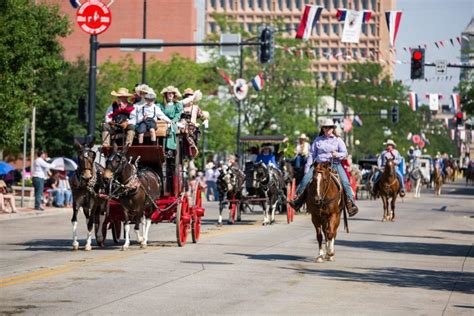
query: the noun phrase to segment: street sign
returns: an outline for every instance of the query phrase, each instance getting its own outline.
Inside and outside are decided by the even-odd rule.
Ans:
[[[388,117],[388,110],[384,109],[381,109],[380,112],[380,118],[383,119],[387,119]]]
[[[220,43],[234,43],[241,42],[241,34],[239,33],[223,33],[225,34],[221,34],[220,41]],[[238,46],[221,46],[220,49],[220,55],[223,56],[240,56],[240,47]]]
[[[120,39],[120,43],[123,44],[159,44],[163,43],[163,39],[134,39],[122,38],[124,39]],[[163,52],[163,47],[158,47],[160,48],[120,48],[121,51],[136,52]]]
[[[239,100],[243,100],[247,95],[248,91],[248,87],[247,82],[243,79],[237,79],[235,82],[234,87],[233,85],[234,93],[235,97]]]
[[[447,73],[447,60],[438,60],[435,62],[436,68],[436,74],[439,75],[446,75]]]
[[[93,0],[83,3],[76,13],[76,20],[80,28],[85,32],[92,35],[97,35],[102,33],[107,30],[111,23],[111,12],[107,5],[97,0]]]

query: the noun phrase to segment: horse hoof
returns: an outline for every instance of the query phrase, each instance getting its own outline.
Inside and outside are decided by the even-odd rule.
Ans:
[[[105,243],[103,240],[102,242],[98,242],[98,246],[101,248],[104,248],[105,247]]]
[[[317,257],[316,262],[317,263],[323,263],[324,261],[322,257]]]
[[[72,248],[73,251],[77,251],[79,249],[79,245],[73,245]]]
[[[221,227],[222,226],[222,222],[218,222],[216,226]]]
[[[122,246],[121,249],[121,251],[126,251],[130,248],[127,246]]]
[[[229,225],[233,225],[234,223],[231,221],[227,221],[228,226]]]
[[[330,262],[334,262],[335,260],[334,256],[327,256],[325,259],[325,260]]]
[[[140,246],[141,249],[143,249],[147,248],[147,244],[145,243],[141,243]]]
[[[92,249],[93,248],[89,245],[85,246],[84,250],[87,251],[91,251]]]

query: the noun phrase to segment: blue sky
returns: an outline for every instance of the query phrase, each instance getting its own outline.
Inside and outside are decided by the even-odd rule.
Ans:
[[[459,36],[469,23],[474,14],[474,0],[396,0],[397,11],[402,9],[403,13],[395,45],[397,49],[397,60],[410,61],[410,54],[404,51],[402,47],[416,47],[427,42],[428,46],[426,53],[426,61],[433,62],[439,59],[445,59],[449,62],[460,62],[460,46],[456,41],[454,47],[447,40],[445,47],[439,49],[434,46],[434,41],[445,40]],[[419,94],[420,100],[427,104],[428,100],[424,98],[425,93],[442,93],[446,98],[441,102],[444,104],[450,102],[448,97],[459,81],[459,68],[448,68],[448,76],[453,75],[452,81],[436,81],[427,82],[423,81],[407,82],[406,84],[411,86],[413,91]],[[395,80],[402,80],[410,78],[410,64],[395,65]],[[425,78],[431,78],[436,76],[434,67],[425,67]]]

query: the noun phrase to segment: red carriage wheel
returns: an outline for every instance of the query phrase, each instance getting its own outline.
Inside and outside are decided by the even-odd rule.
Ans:
[[[286,206],[287,216],[287,223],[290,224],[292,220],[291,219],[292,212],[292,208],[290,204],[288,202]],[[287,187],[287,201],[291,201],[292,193],[291,187],[292,188],[291,184],[288,184]]]
[[[204,210],[202,207],[202,198],[201,187],[200,185],[196,185],[196,189],[194,191],[194,199],[193,212],[192,217],[193,219],[191,227],[192,237],[192,242],[196,244],[200,237],[201,219],[201,218],[204,214]]]
[[[293,179],[292,183],[291,192],[291,199],[294,199],[296,196],[296,179]],[[293,222],[295,213],[295,211],[292,207],[291,209],[291,222]]]
[[[178,244],[181,248],[186,244],[187,236],[190,224],[190,212],[187,195],[183,194],[181,199],[181,203],[178,204],[176,214],[176,233]]]
[[[231,202],[231,223],[234,224],[235,222],[235,218],[237,206],[237,203],[233,202],[232,204]]]

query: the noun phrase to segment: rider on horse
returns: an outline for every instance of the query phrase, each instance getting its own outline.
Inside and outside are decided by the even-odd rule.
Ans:
[[[296,210],[300,209],[306,200],[306,189],[313,178],[314,163],[332,162],[333,166],[336,170],[342,183],[346,197],[346,205],[350,216],[356,215],[358,211],[358,208],[355,204],[353,193],[348,179],[341,162],[348,154],[346,146],[344,142],[335,132],[335,124],[332,119],[325,119],[322,124],[320,133],[318,137],[316,137],[311,146],[309,156],[305,168],[306,172],[304,177],[297,189],[297,196],[294,200],[290,201],[290,205]]]
[[[437,153],[433,162],[433,166],[434,168],[439,167],[441,172],[442,177],[444,178],[446,173],[445,172],[445,166],[444,161],[439,153]]]
[[[401,198],[405,196],[405,186],[404,182],[403,177],[398,167],[402,161],[402,157],[399,152],[395,149],[396,145],[393,140],[389,139],[384,145],[386,145],[386,149],[380,154],[377,163],[379,168],[382,169],[385,167],[387,159],[393,159],[396,166],[397,166],[396,171],[401,188],[400,194]],[[376,184],[380,179],[382,172],[378,170],[374,178],[374,188],[376,188]]]

